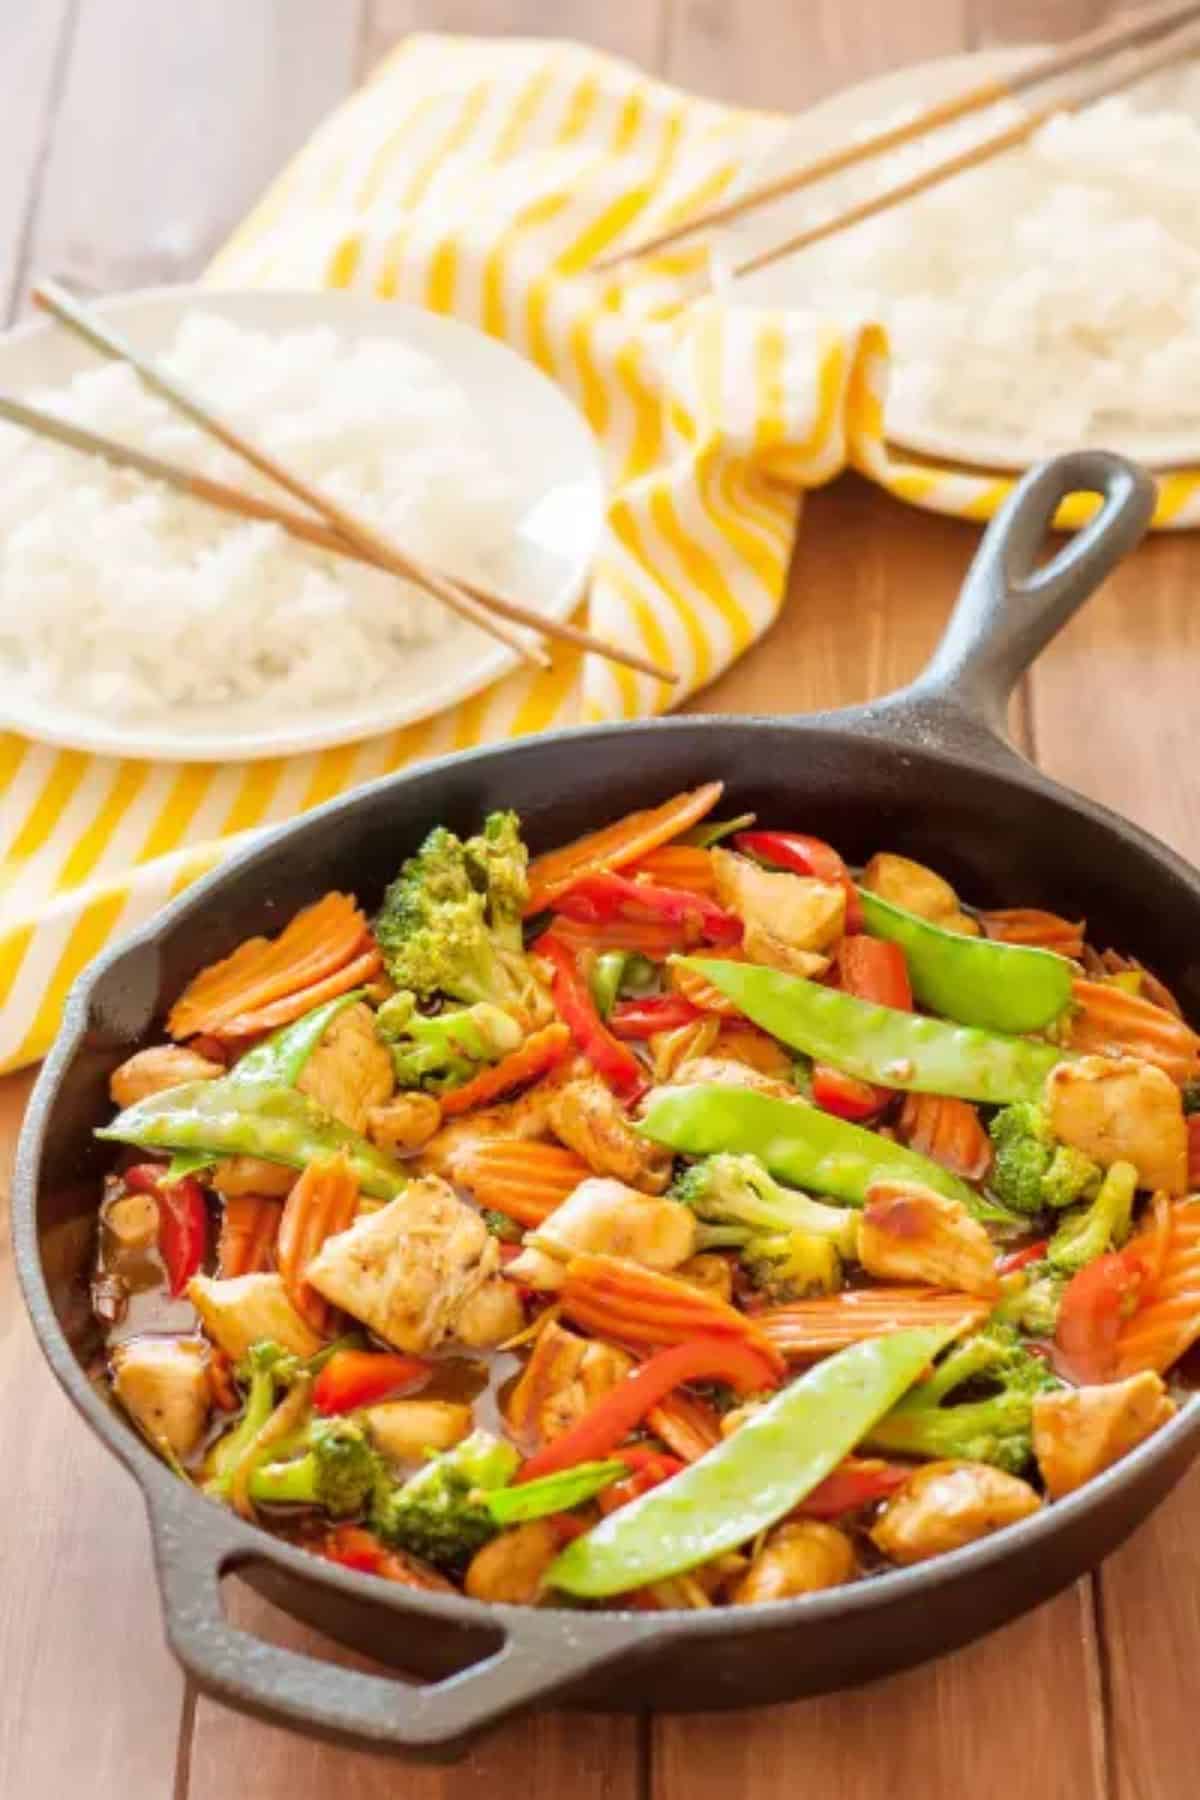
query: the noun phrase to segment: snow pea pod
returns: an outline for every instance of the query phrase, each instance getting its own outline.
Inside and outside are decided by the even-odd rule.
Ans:
[[[915,998],[924,1006],[961,1024],[1015,1034],[1042,1030],[1053,1023],[1071,1002],[1073,967],[1066,959],[1046,950],[951,932],[868,890],[859,889],[866,929],[871,935],[897,944],[904,952]]]
[[[624,1461],[614,1459],[579,1463],[572,1467],[523,1484],[489,1491],[483,1499],[495,1523],[503,1527],[552,1515],[583,1504],[618,1479],[629,1474],[629,1467]]]
[[[852,1346],[822,1361],[751,1414],[735,1433],[671,1479],[613,1513],[591,1531],[573,1541],[549,1567],[548,1584],[579,1597],[604,1598],[682,1573],[742,1544],[787,1514],[821,1482],[903,1395],[956,1332],[952,1328],[901,1331]]]
[[[698,1157],[729,1152],[755,1155],[774,1176],[793,1185],[862,1206],[869,1186],[878,1179],[917,1182],[967,1206],[976,1216],[997,1218],[998,1210],[980,1198],[970,1186],[943,1166],[891,1140],[800,1101],[781,1099],[752,1090],[720,1085],[680,1086],[658,1089],[638,1127],[645,1136],[677,1152]]]
[[[240,1058],[225,1080],[239,1085],[254,1082],[294,1086],[332,1021],[350,1005],[363,998],[364,989],[358,988],[337,996],[285,1026],[255,1046]]]
[[[137,1101],[95,1135],[148,1149],[207,1152],[216,1157],[247,1155],[303,1169],[311,1162],[344,1150],[364,1193],[386,1200],[395,1197],[406,1186],[406,1178],[392,1161],[365,1139],[336,1120],[293,1087],[220,1081],[187,1083]]]
[[[1040,1098],[1047,1075],[1069,1054],[1059,1047],[882,1007],[831,988],[754,964],[692,958],[685,960],[730,998],[755,1023],[791,1047],[868,1082],[900,1089],[997,1104]]]

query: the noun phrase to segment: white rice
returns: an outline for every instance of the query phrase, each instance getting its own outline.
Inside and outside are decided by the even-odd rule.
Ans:
[[[299,543],[273,525],[244,521],[9,426],[0,424],[0,652],[7,680],[21,680],[41,697],[95,714],[164,715],[177,708],[233,709],[241,720],[362,697],[402,678],[414,646],[473,632],[412,584]],[[520,506],[514,488],[459,388],[426,355],[388,338],[346,342],[329,328],[268,336],[201,312],[185,316],[167,360],[186,381],[289,462],[387,529],[408,549],[441,567],[503,587]],[[121,365],[90,368],[64,388],[31,396],[32,402],[97,431],[290,506],[286,495],[183,421]]]
[[[789,299],[840,315],[876,317],[888,327],[893,352],[888,425],[1003,434],[1018,442],[1065,445],[1116,440],[1132,432],[1200,432],[1200,72],[1193,63],[1155,84],[1049,121],[1029,143],[780,264],[779,278]],[[835,203],[889,185],[1018,116],[1011,105],[940,132],[814,192],[803,208],[804,221],[821,216]],[[802,209],[794,207],[788,228],[797,230]]]

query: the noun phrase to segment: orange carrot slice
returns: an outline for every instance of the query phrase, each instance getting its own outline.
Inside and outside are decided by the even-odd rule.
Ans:
[[[525,910],[528,915],[542,910],[586,873],[609,869],[624,869],[698,824],[718,802],[724,789],[722,782],[712,782],[677,795],[658,807],[633,813],[606,827],[535,859],[529,868],[529,897]]]
[[[783,1047],[766,1033],[746,1023],[728,1022],[722,1024],[711,1054],[717,1058],[733,1060],[772,1078],[787,1081],[793,1077],[793,1062]]]
[[[569,1261],[560,1300],[564,1313],[587,1331],[640,1347],[668,1347],[700,1334],[737,1338],[760,1352],[772,1367],[780,1368],[780,1356],[755,1322],[712,1294],[683,1281],[614,1256],[584,1253]]]
[[[230,1041],[257,1036],[300,1018],[319,1005],[374,978],[383,966],[379,950],[372,946],[341,969],[319,981],[254,1012],[239,1014],[221,1029]]]
[[[223,1279],[269,1270],[283,1210],[281,1202],[261,1195],[226,1196],[218,1243],[219,1270]]]
[[[305,1279],[305,1270],[327,1239],[349,1228],[354,1220],[359,1197],[358,1182],[343,1152],[330,1160],[309,1164],[297,1181],[283,1206],[276,1248],[278,1266],[288,1295],[294,1307],[316,1332],[328,1333],[332,1310],[328,1303]]]
[[[716,878],[710,851],[698,846],[683,844],[667,844],[641,859],[626,872],[635,877],[644,876],[653,882],[708,898],[716,898]]]
[[[1071,959],[1079,959],[1083,950],[1086,921],[1072,922],[1050,912],[1033,908],[1015,908],[988,911],[978,915],[988,938],[1008,943],[1046,949]]]
[[[174,1005],[167,1026],[174,1038],[187,1038],[200,1031],[233,1036],[232,1024],[241,1016],[257,1016],[274,1002],[317,985],[371,948],[365,917],[350,896],[335,891],[295,915],[277,939],[251,938],[226,958],[200,971]]]
[[[898,1134],[906,1145],[968,1180],[980,1180],[988,1171],[992,1158],[992,1148],[975,1106],[964,1100],[928,1094],[908,1094],[905,1099],[898,1121]]]
[[[836,1295],[791,1304],[758,1314],[756,1323],[778,1352],[790,1359],[812,1361],[831,1354],[857,1342],[914,1327],[958,1326],[961,1333],[981,1325],[993,1303],[978,1296],[936,1289],[898,1286],[877,1289],[847,1290]]]
[[[586,1162],[573,1151],[555,1144],[532,1141],[494,1139],[481,1142],[454,1160],[454,1179],[482,1209],[498,1211],[528,1229],[538,1226],[591,1173]]]
[[[742,1018],[738,1006],[697,971],[673,961],[669,966],[669,978],[672,989],[701,1010],[723,1018]],[[742,960],[737,953],[722,951],[723,960]]]
[[[443,1115],[447,1117],[458,1115],[491,1102],[516,1087],[528,1083],[544,1073],[562,1058],[570,1042],[570,1033],[565,1023],[555,1022],[532,1032],[518,1050],[487,1068],[467,1083],[440,1096]]]
[[[553,931],[556,939],[570,946],[577,959],[610,951],[623,951],[639,954],[655,961],[662,961],[679,948],[679,928],[672,923],[616,919],[592,923],[576,922],[557,914],[553,918]]]
[[[1078,978],[1072,983],[1077,1010],[1069,1025],[1070,1048],[1085,1054],[1130,1055],[1159,1066],[1178,1083],[1190,1079],[1200,1068],[1200,1037],[1182,1019],[1146,999],[1107,983]]]
[[[720,1441],[720,1429],[716,1413],[705,1402],[679,1389],[647,1413],[646,1424],[675,1454],[688,1463],[696,1461]]]
[[[1161,1228],[1160,1218],[1131,1239],[1125,1250],[1142,1257],[1151,1269],[1157,1252],[1159,1259],[1157,1280],[1151,1275],[1144,1286],[1138,1308],[1122,1326],[1117,1338],[1117,1356],[1112,1378],[1117,1380],[1149,1369],[1163,1375],[1200,1336],[1200,1205],[1186,1201],[1172,1204],[1169,1236],[1164,1251],[1156,1241]]]

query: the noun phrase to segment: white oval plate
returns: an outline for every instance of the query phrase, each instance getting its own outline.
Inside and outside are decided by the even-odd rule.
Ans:
[[[797,117],[783,138],[745,176],[746,186],[778,177],[849,139],[854,132],[911,107],[928,106],[990,79],[1001,79],[1033,60],[1045,46],[1027,44],[954,55],[896,70],[833,95]],[[785,258],[746,277],[735,277],[735,266],[802,229],[808,195],[803,192],[754,209],[714,234],[712,257],[715,286],[730,296],[754,305],[785,307],[812,304],[804,282],[804,256]],[[888,441],[900,451],[1007,474],[1080,444],[1030,436],[1015,442],[1010,435],[940,426],[914,406],[903,410],[892,400],[884,411]],[[1114,442],[1110,431],[1095,440],[1102,447],[1120,450],[1158,469],[1200,464],[1200,444],[1194,434],[1184,437],[1129,428]],[[825,192],[835,193],[834,177],[825,185]]]
[[[97,308],[138,346],[155,354],[168,347],[185,312],[200,309],[251,329],[280,332],[330,326],[349,338],[395,337],[429,355],[460,385],[521,497],[523,509],[515,548],[512,594],[554,620],[568,617],[584,591],[604,526],[605,492],[597,445],[583,417],[559,388],[517,353],[467,325],[416,308],[338,293],[219,290],[192,286],[137,292],[97,302]],[[481,690],[518,664],[514,653],[465,625],[444,643],[413,647],[405,683],[361,701],[311,708],[296,722],[260,724],[223,707],[180,709],[147,724],[48,702],[24,693],[18,670],[0,663],[0,724],[44,742],[124,757],[198,761],[236,761],[311,751],[363,738],[434,715]],[[62,327],[41,320],[0,337],[0,389],[15,395],[62,382],[102,361]]]

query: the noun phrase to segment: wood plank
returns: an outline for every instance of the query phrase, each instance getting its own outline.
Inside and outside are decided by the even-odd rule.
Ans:
[[[596,4],[596,0],[366,0],[366,19],[363,41],[363,66],[367,69],[401,38],[413,32],[427,32],[559,38],[584,42],[652,69],[661,63],[664,15],[663,0],[618,0],[611,4]]]
[[[1125,9],[1121,0],[968,0],[968,41],[974,49],[994,44],[1056,42],[1087,30]]]
[[[0,160],[0,318],[7,318],[14,302],[24,260],[25,242],[58,102],[62,70],[75,11],[74,0],[45,0],[44,5],[8,7],[0,18],[0,66],[5,72],[5,109],[3,133],[3,156]]]

